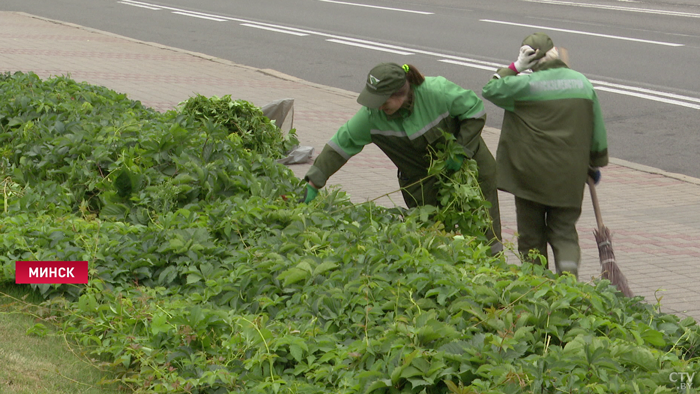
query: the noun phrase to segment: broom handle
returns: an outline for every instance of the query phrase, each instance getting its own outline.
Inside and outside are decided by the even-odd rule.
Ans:
[[[599,231],[602,231],[604,227],[602,216],[600,210],[599,204],[597,196],[595,184],[594,180],[590,177],[588,177],[587,181],[589,188],[593,205],[597,223]]]

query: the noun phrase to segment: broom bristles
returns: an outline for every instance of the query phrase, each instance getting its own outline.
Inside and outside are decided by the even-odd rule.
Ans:
[[[610,231],[607,227],[602,227],[601,231],[595,230],[594,235],[598,244],[599,255],[601,264],[602,273],[601,275],[603,279],[608,279],[625,297],[633,297],[633,293],[630,288],[624,275],[616,262],[612,246],[612,239]]]

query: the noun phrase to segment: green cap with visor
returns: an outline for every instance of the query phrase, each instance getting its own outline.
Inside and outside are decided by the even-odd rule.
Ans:
[[[366,84],[363,90],[357,98],[357,102],[364,106],[372,109],[376,109],[386,102],[389,97],[403,87],[406,81],[406,71],[399,65],[395,63],[383,63],[374,67],[368,74]]]
[[[546,53],[554,47],[553,41],[551,39],[546,33],[537,32],[526,37],[523,41],[521,45],[527,45],[534,49],[539,51],[536,57],[537,61],[538,60],[546,55]]]

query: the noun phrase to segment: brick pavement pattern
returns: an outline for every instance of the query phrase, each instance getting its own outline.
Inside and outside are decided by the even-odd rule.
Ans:
[[[278,99],[291,98],[295,100],[293,124],[302,145],[313,146],[317,155],[332,134],[359,109],[355,93],[315,84],[268,69],[256,69],[209,56],[136,40],[63,22],[45,19],[22,13],[0,12],[0,72],[32,71],[41,77],[67,75],[76,80],[105,86],[155,109],[165,111],[196,94],[221,96],[229,94],[236,99],[244,99],[261,106]],[[618,264],[627,277],[633,291],[664,312],[693,317],[700,322],[700,180],[612,158],[610,165],[603,169],[603,177],[598,191],[604,222],[613,232],[613,246]],[[377,147],[369,145],[329,180],[329,184],[347,191],[355,203],[372,200],[383,206],[403,205],[396,180],[396,169]],[[592,233],[596,226],[590,198],[586,195],[581,219],[578,224],[582,254],[581,281],[601,276],[598,252]],[[500,193],[504,241],[510,249],[506,254],[508,261],[515,264],[520,263],[512,251],[516,245],[514,201],[510,194]],[[483,135],[492,152],[496,152],[499,130],[486,128]],[[302,177],[311,164],[291,165],[297,176]],[[470,88],[480,93],[480,86]]]

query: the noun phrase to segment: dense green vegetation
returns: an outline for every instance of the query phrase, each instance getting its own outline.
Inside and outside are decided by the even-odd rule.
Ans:
[[[329,190],[308,205],[296,203],[302,184],[289,169],[274,161],[295,143],[294,133],[286,138],[250,103],[223,98],[193,97],[178,110],[161,114],[106,88],[82,84],[63,76],[42,80],[31,72],[0,75],[0,172],[3,182],[0,228],[0,282],[14,282],[14,262],[20,260],[88,260],[92,279],[87,286],[32,285],[47,300],[41,305],[47,320],[29,331],[38,335],[52,320],[88,354],[113,372],[116,380],[135,391],[205,393],[677,393],[681,385],[680,376],[692,376],[692,386],[700,385],[700,329],[693,319],[658,313],[642,300],[619,297],[607,281],[580,284],[570,275],[558,277],[538,266],[507,264],[502,256],[489,256],[489,247],[482,244],[486,213],[474,180],[474,163],[453,175],[442,172],[439,154],[432,171],[443,180],[445,209],[427,208],[405,212],[366,204],[353,205],[342,191]]]
[[[50,324],[37,325],[45,316],[41,307],[36,306],[45,300],[25,285],[4,282],[0,284],[0,353],[0,393],[5,394],[125,394],[118,382],[111,384],[103,384],[107,380],[113,379],[109,367],[102,370],[89,362],[89,358],[72,351],[75,345],[68,340]],[[27,335],[28,332],[37,335]]]

